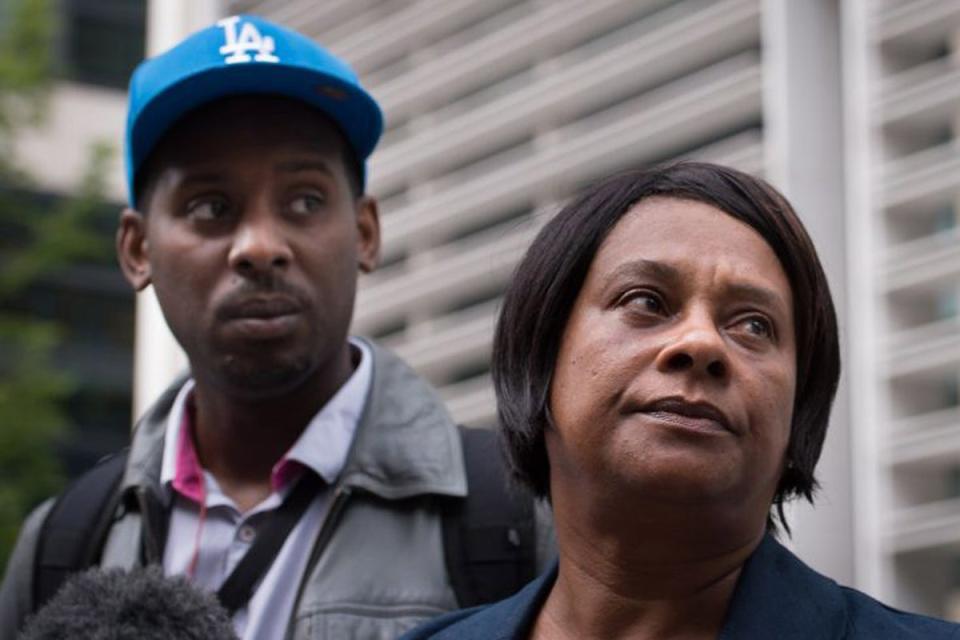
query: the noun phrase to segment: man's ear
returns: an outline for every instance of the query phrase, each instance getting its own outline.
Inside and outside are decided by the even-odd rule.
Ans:
[[[148,242],[146,236],[146,220],[142,214],[132,208],[125,208],[121,214],[120,220],[116,236],[116,249],[119,263],[122,271],[127,280],[136,291],[141,291],[151,283],[151,269],[148,254]]]
[[[377,203],[375,199],[369,196],[363,196],[357,201],[358,259],[359,270],[364,273],[370,273],[378,265],[381,242],[379,216]]]

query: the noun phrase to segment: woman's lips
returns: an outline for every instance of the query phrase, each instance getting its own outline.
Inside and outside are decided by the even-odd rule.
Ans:
[[[659,422],[675,427],[702,433],[737,433],[725,413],[714,405],[703,401],[692,401],[679,397],[670,397],[655,401],[644,406],[638,412]]]
[[[692,431],[707,433],[731,433],[719,422],[709,418],[695,417],[664,411],[654,411],[652,412],[643,412],[645,416],[674,427]]]

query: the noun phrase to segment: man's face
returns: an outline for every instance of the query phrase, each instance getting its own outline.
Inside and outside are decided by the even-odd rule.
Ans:
[[[168,324],[189,358],[194,375],[228,391],[256,398],[286,392],[313,378],[341,373],[348,351],[346,337],[352,314],[358,268],[366,272],[374,267],[379,247],[379,230],[375,202],[352,193],[343,159],[342,138],[337,130],[308,105],[277,97],[238,97],[216,102],[187,117],[166,135],[151,159],[152,177],[141,207],[145,212],[124,211],[118,236],[118,251],[126,276],[138,291],[152,283]]]

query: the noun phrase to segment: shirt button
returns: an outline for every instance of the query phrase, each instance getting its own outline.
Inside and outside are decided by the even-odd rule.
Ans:
[[[252,543],[256,536],[256,532],[255,528],[248,524],[240,527],[237,534],[237,538],[242,542],[247,544]]]

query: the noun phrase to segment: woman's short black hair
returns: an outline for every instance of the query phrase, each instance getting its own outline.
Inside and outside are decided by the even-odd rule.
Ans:
[[[696,201],[714,206],[757,231],[773,249],[790,282],[793,296],[797,352],[797,384],[785,469],[773,500],[780,520],[786,527],[782,504],[796,495],[811,501],[818,485],[813,472],[821,452],[841,369],[836,314],[825,274],[807,231],[786,199],[765,181],[728,167],[698,162],[683,162],[616,175],[587,188],[544,226],[525,253],[507,290],[494,336],[492,374],[498,405],[498,415],[509,465],[516,479],[540,497],[549,496],[549,466],[543,432],[551,423],[549,407],[550,388],[561,340],[572,308],[599,247],[618,221],[639,201],[656,196]],[[771,516],[768,526],[776,528]]]

